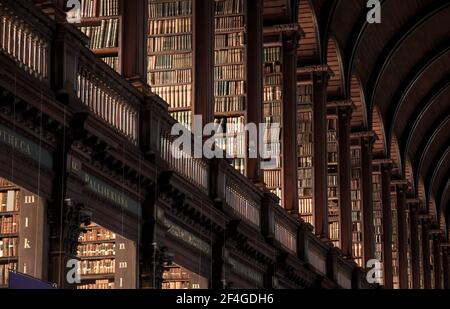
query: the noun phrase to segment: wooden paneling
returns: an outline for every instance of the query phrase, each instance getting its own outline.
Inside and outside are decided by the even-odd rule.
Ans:
[[[301,40],[298,48],[299,62],[302,64],[306,64],[311,63],[318,59],[319,59],[319,44],[317,36],[317,27],[313,12],[309,4],[308,0],[299,0],[298,17],[298,22],[301,28],[305,35]]]
[[[384,156],[385,156],[386,152],[385,145],[385,133],[383,124],[382,119],[377,107],[375,107],[372,114],[372,130],[376,133],[377,137],[377,139],[374,144],[373,149],[373,153],[375,158],[380,158]]]
[[[343,79],[341,67],[341,62],[340,53],[337,46],[336,41],[332,38],[328,39],[327,56],[327,63],[330,68],[334,74],[329,78],[327,89],[328,99],[340,99],[343,94]]]
[[[351,123],[352,131],[363,130],[367,128],[367,113],[365,104],[365,100],[363,90],[361,87],[359,80],[356,75],[352,75],[350,93],[352,102],[355,106],[355,109],[352,115]]]

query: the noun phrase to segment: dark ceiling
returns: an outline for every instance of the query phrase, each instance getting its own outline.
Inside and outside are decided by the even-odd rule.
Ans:
[[[352,123],[353,131],[375,131],[379,138],[374,147],[374,158],[391,158],[394,162],[394,177],[408,180],[413,194],[422,200],[432,213],[446,217],[450,211],[443,213],[448,207],[450,200],[450,0],[380,0],[382,20],[381,24],[368,24],[366,17],[369,10],[366,0],[264,0],[265,25],[298,22],[305,35],[298,46],[299,66],[327,63],[335,74],[328,88],[328,99],[352,99],[357,107]],[[436,223],[444,221],[436,217]]]

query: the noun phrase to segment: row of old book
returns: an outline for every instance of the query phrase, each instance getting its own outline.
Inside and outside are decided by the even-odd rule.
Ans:
[[[80,31],[90,38],[89,48],[94,49],[113,48],[118,47],[119,19],[103,19],[100,26],[84,26],[80,27]]]
[[[164,52],[183,51],[187,51],[192,49],[192,34],[181,34],[179,35],[149,37],[147,40],[147,46],[148,54],[150,55],[154,53]]]
[[[180,70],[160,71],[148,72],[148,80],[150,84],[156,86],[168,84],[182,84],[191,83],[192,79],[192,73],[191,69],[178,69]]]
[[[148,22],[148,30],[149,36],[154,35],[167,35],[181,33],[187,33],[192,31],[192,18],[187,17],[187,18],[162,19],[150,19]]]
[[[184,16],[192,15],[192,0],[170,1],[165,1],[163,2],[159,0],[150,0],[148,7],[148,15],[149,19]]]
[[[19,229],[19,215],[2,216],[0,213],[0,234],[9,234],[18,233]]]
[[[214,3],[214,14],[217,15],[238,14],[243,12],[244,6],[243,8],[244,2],[246,0],[215,0]]]
[[[178,69],[191,68],[192,64],[192,53],[184,53],[180,54],[163,54],[153,55],[148,57],[148,71],[150,72],[154,70],[163,70]]]

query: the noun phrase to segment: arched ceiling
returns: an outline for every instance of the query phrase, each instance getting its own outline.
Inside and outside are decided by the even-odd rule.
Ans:
[[[328,82],[327,88],[328,100],[338,100],[343,98],[343,83],[340,52],[336,43],[334,39],[330,37],[327,44],[327,63],[333,73]]]
[[[374,158],[391,158],[394,163],[394,170],[410,183],[416,197],[422,197],[425,204],[435,203],[438,215],[450,203],[450,157],[448,149],[450,142],[450,0],[380,0],[382,22],[378,24],[369,24],[366,19],[368,11],[366,0],[265,0],[265,13],[284,1],[287,13],[290,9],[305,34],[298,48],[298,65],[303,66],[328,62],[335,74],[328,88],[328,97],[346,96],[343,99],[352,99],[356,107],[351,130],[374,130],[379,137],[374,146]],[[277,9],[280,17],[283,10]]]
[[[369,24],[366,20],[367,10],[367,1],[355,0],[313,0],[311,3],[319,24],[320,42],[326,42],[331,37],[335,39],[337,47],[341,52],[344,76],[343,85],[349,89],[343,93],[357,99],[357,80],[367,106],[368,128],[384,135],[375,144],[375,156],[386,156],[399,164],[400,172],[414,187],[416,197],[422,197],[427,204],[435,202],[436,210],[438,215],[442,206],[447,208],[450,201],[450,157],[448,149],[450,140],[450,0],[417,0],[411,1],[381,0],[382,24]],[[356,120],[352,122],[352,126],[361,126],[361,114],[358,112]]]
[[[319,63],[320,59],[320,49],[317,20],[316,19],[309,0],[299,0],[297,12],[297,20],[305,36],[302,38],[297,50],[299,63],[299,66],[305,66],[311,64],[315,64]]]
[[[351,128],[355,131],[363,131],[367,130],[367,113],[364,93],[360,85],[359,79],[356,75],[352,75],[350,85],[351,86],[350,91],[351,100],[355,106],[355,109],[352,115],[351,124]]]

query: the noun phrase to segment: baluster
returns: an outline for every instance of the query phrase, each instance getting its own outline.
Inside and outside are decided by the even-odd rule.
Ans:
[[[137,125],[136,127],[137,121],[137,112],[135,112],[133,113],[132,126],[132,131],[133,141],[136,142],[137,140]]]
[[[82,69],[81,68],[82,80],[82,89],[81,98],[80,98],[83,103],[87,105],[86,103],[87,97],[87,90],[88,92],[87,85],[88,87],[87,83],[86,72]]]
[[[37,42],[37,62],[36,75],[37,77],[41,75],[42,71],[42,59],[41,46],[41,42],[39,39]]]
[[[128,131],[129,127],[129,122],[130,118],[129,120],[130,111],[129,106],[125,105],[125,103],[123,104],[126,106],[125,111],[125,123],[124,127],[123,132],[125,135],[126,136],[128,136],[129,130]]]
[[[48,46],[46,43],[43,50],[43,60],[44,68],[43,75],[44,79],[47,79],[48,75],[48,54],[49,56],[48,50]]]
[[[22,64],[23,66],[22,51],[22,24],[19,24],[17,28],[17,39],[16,37],[17,43],[16,42],[17,50],[17,55],[16,57],[19,62],[20,67]]]
[[[31,34],[29,31],[29,29],[25,29],[24,34],[24,60],[23,60],[25,67],[25,69],[28,73],[30,70],[30,54],[31,56],[30,47],[30,40]]]
[[[86,97],[85,104],[93,111],[95,111],[95,106],[92,105],[91,98],[91,93],[92,83],[90,77],[90,73],[86,70],[86,90]]]

